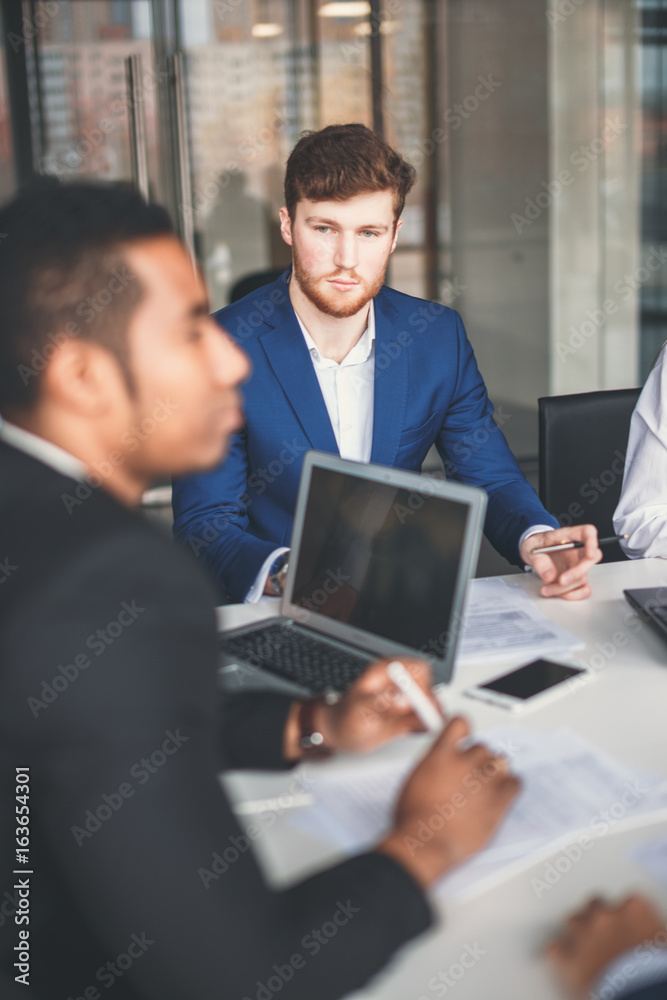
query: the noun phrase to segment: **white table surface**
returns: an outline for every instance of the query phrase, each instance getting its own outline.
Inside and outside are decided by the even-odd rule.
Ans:
[[[394,961],[363,990],[353,995],[359,1000],[430,1000],[451,995],[462,1000],[552,1000],[566,996],[555,983],[540,956],[541,948],[565,916],[593,894],[618,895],[632,890],[649,893],[667,917],[667,887],[653,884],[628,854],[628,847],[667,834],[665,820],[630,830],[608,831],[549,890],[537,895],[530,879],[543,879],[546,866],[563,855],[563,848],[471,899],[454,903],[431,899],[439,921],[430,932],[401,950]],[[587,645],[573,655],[572,662],[591,666],[597,675],[592,683],[518,715],[462,696],[462,689],[491,677],[521,659],[472,663],[454,671],[453,681],[442,692],[446,711],[466,714],[477,732],[512,722],[543,732],[566,725],[620,760],[667,776],[667,643],[632,612],[622,595],[623,588],[667,586],[667,562],[658,559],[600,565],[590,573],[594,596],[583,603],[540,599],[537,580],[529,574],[506,577],[534,596],[545,613],[583,639]],[[340,856],[329,847],[293,827],[282,813],[253,844],[269,883],[279,888],[328,865]],[[234,802],[279,795],[314,768],[336,768],[345,764],[334,760],[286,773],[237,773],[223,778],[228,793]],[[235,606],[219,609],[221,627],[231,627],[278,612],[278,600],[251,606]],[[389,759],[422,752],[426,738],[412,737],[376,751],[373,758]],[[448,988],[439,973],[459,975],[459,958],[469,945],[480,957]],[[254,822],[252,815],[241,822]]]

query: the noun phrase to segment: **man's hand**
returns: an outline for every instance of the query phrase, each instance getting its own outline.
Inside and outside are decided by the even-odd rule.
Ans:
[[[330,705],[323,702],[315,708],[314,726],[324,737],[324,745],[334,751],[355,752],[367,752],[398,736],[413,732],[424,732],[424,727],[405,697],[387,675],[386,669],[389,659],[372,663],[335,704]],[[401,658],[403,664],[440,712],[441,708],[431,689],[431,669],[428,663],[419,659]],[[284,757],[293,760],[300,758],[296,718],[298,703],[294,704],[287,720],[284,743]]]
[[[590,596],[591,590],[588,580],[588,572],[603,556],[598,544],[597,529],[592,525],[577,525],[567,528],[561,528],[534,534],[525,539],[520,548],[520,557],[526,565],[530,565],[543,582],[540,592],[543,597],[561,597],[567,600],[580,600]],[[584,547],[557,552],[533,555],[534,549],[559,543],[565,541],[579,541],[584,543]]]
[[[595,981],[609,963],[622,953],[639,945],[657,943],[655,936],[664,931],[664,922],[650,902],[639,896],[630,896],[616,906],[595,898],[584,908],[568,920],[559,937],[548,948],[546,954],[562,979],[575,996],[588,996]]]
[[[373,663],[346,692],[336,705],[322,705],[315,717],[325,738],[325,745],[335,750],[351,752],[366,752],[398,736],[413,732],[423,732],[425,728],[404,696],[389,678],[386,671],[389,659]],[[422,660],[402,658],[402,663],[441,713],[440,705],[431,690],[431,669],[429,664]]]
[[[394,829],[377,848],[402,864],[423,887],[430,885],[445,873],[485,845],[492,836],[520,788],[519,780],[509,773],[506,758],[493,755],[485,746],[476,744],[462,750],[459,742],[471,732],[466,720],[455,716],[416,768],[404,786],[396,808]]]

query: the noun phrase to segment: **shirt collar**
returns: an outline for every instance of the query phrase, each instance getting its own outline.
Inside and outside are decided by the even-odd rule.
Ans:
[[[359,340],[342,361],[340,365],[361,364],[368,360],[374,345],[375,333],[374,301],[371,300],[369,309],[367,325]],[[295,313],[307,347],[314,362],[321,362],[325,365],[339,367],[336,362],[322,357],[318,349],[299,316]]]
[[[0,424],[0,439],[52,468],[56,471],[70,478],[83,481],[87,472],[86,466],[78,459],[60,447],[30,432],[7,421],[3,420]]]

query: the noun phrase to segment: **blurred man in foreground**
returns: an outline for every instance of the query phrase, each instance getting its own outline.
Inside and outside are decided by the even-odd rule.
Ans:
[[[217,773],[225,767],[286,767],[310,752],[317,731],[328,749],[364,750],[420,726],[408,706],[393,698],[383,665],[376,665],[334,706],[270,695],[245,696],[222,704],[216,680],[217,644],[212,594],[197,567],[131,510],[153,478],[207,468],[222,460],[229,437],[242,423],[237,387],[250,371],[245,356],[210,317],[205,288],[162,210],[121,189],[46,184],[22,192],[0,215],[0,378],[0,726],[3,766],[0,854],[5,892],[0,950],[0,976],[23,997],[96,1000],[112,987],[114,1000],[253,1000],[278,976],[282,997],[327,1000],[360,987],[405,942],[428,927],[432,917],[424,890],[488,840],[517,792],[517,782],[484,747],[458,748],[467,724],[454,718],[412,775],[399,798],[393,829],[377,847],[280,893],[270,892],[218,783]],[[437,806],[454,798],[465,805],[425,844],[417,834]],[[303,941],[331,920],[339,930],[315,956]]]

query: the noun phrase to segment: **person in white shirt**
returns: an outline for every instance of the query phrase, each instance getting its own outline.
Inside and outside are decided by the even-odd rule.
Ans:
[[[645,384],[632,417],[630,429],[621,497],[614,516],[614,527],[617,534],[629,536],[619,543],[630,558],[653,557],[667,558],[667,350],[664,346]]]

